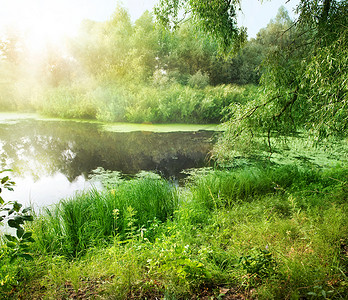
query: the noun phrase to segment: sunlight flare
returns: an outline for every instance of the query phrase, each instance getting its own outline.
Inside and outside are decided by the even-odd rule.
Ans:
[[[3,33],[9,30],[20,32],[24,38],[24,43],[27,49],[33,52],[40,52],[48,45],[61,48],[64,44],[64,38],[74,36],[77,32],[82,16],[72,2],[64,1],[55,1],[29,0],[25,1],[21,0],[14,1],[1,1],[2,11],[0,14],[0,29]]]

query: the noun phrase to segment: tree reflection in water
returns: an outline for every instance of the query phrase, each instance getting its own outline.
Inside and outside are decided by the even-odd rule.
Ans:
[[[155,171],[167,178],[173,177],[178,178],[182,170],[188,168],[201,167],[207,164],[207,155],[212,147],[211,139],[213,132],[206,131],[161,133],[137,132],[119,133],[104,131],[100,124],[81,122],[38,120],[28,119],[0,124],[0,169],[9,168],[13,169],[17,184],[17,189],[24,189],[28,193],[24,186],[29,186],[31,196],[25,195],[27,201],[30,196],[33,202],[42,202],[46,204],[56,202],[59,198],[68,196],[76,190],[88,186],[87,179],[89,174],[99,166],[107,170],[116,170],[126,174],[135,174],[142,170],[150,170]],[[32,194],[36,187],[40,196]],[[42,189],[47,189],[50,193]],[[37,200],[39,196],[42,200]]]

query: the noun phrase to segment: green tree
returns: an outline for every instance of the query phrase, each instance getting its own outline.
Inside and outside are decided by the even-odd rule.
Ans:
[[[196,26],[191,22],[185,22],[176,32],[172,33],[168,32],[170,36],[169,42],[171,43],[167,53],[161,57],[162,66],[168,73],[171,76],[180,83],[185,84],[187,83],[190,77],[200,71],[210,75],[215,71],[212,67],[212,60],[217,54],[217,45],[212,39],[208,37]]]
[[[81,23],[77,37],[73,39],[69,39],[68,46],[69,50],[71,54],[78,62],[87,74],[97,77],[105,69],[103,68],[106,51],[103,47],[103,39],[104,23],[97,22],[90,20],[85,20]]]
[[[129,68],[128,76],[129,80],[146,81],[151,77],[156,69],[157,65],[157,60],[159,52],[158,35],[157,29],[154,20],[153,16],[150,12],[146,11],[135,23],[133,29],[130,44],[131,42],[131,50],[129,54],[128,60]]]
[[[272,46],[263,65],[262,88],[259,95],[245,105],[236,105],[231,108],[230,120],[226,124],[226,131],[221,144],[221,149],[230,149],[248,145],[248,149],[253,145],[252,141],[254,136],[265,136],[271,152],[270,137],[278,135],[284,135],[295,132],[300,129],[305,129],[313,132],[317,139],[331,134],[342,135],[347,135],[347,83],[346,79],[347,61],[347,12],[348,4],[347,0],[301,0],[297,8],[299,17],[295,23],[291,24],[284,13],[280,13],[274,23],[270,25],[266,32],[260,34],[259,39]],[[235,43],[240,44],[239,33],[234,22],[238,1],[181,1],[161,0],[161,8],[156,10],[160,19],[167,25],[170,21],[171,16],[178,17],[180,8],[191,9],[191,14],[200,25],[212,20],[209,26],[202,26],[203,29],[213,33],[225,53],[229,53]],[[281,35],[275,40],[271,33],[271,28],[278,23],[284,26]],[[208,6],[208,2],[213,5]],[[218,2],[222,3],[219,7]]]
[[[23,35],[15,28],[5,28],[4,32],[0,32],[0,110],[12,110],[16,108],[16,101],[15,97],[16,89],[16,83],[20,77],[22,72],[21,67],[21,63],[25,62],[24,50]]]
[[[262,104],[259,108],[263,112],[264,120],[268,133],[276,132],[284,134],[303,128],[315,132],[318,138],[332,134],[341,135],[346,133],[347,125],[347,88],[345,72],[347,68],[347,31],[346,22],[348,15],[348,1],[325,0],[323,1],[301,1],[298,10],[300,14],[296,23],[284,33],[289,36],[284,38],[281,43],[270,52],[264,65],[265,69],[263,75],[262,81],[265,91]]]
[[[246,40],[246,29],[237,27],[237,11],[240,9],[239,0],[160,0],[158,5],[155,8],[155,12],[160,22],[170,28],[175,27],[187,16],[193,17],[196,23],[206,32],[212,35],[217,40],[220,47],[224,53],[235,52],[241,47]]]
[[[77,38],[70,40],[69,47],[73,56],[81,65],[86,72],[102,82],[107,82],[112,81],[114,82],[122,80],[129,71],[129,57],[132,48],[131,39],[133,32],[133,27],[128,12],[122,7],[119,4],[108,22],[96,22],[87,20],[82,23]]]
[[[77,67],[76,61],[71,57],[65,56],[61,49],[57,48],[52,45],[47,45],[45,53],[42,57],[40,63],[40,76],[39,80],[43,83],[47,83],[51,86],[56,87],[61,84],[66,84],[72,81]]]
[[[131,50],[131,37],[133,33],[133,29],[129,14],[126,9],[118,5],[110,21],[106,23],[104,30],[103,39],[103,47],[106,51],[105,60],[104,64],[106,73],[106,79],[119,80],[125,77],[129,70],[128,59],[129,54]]]
[[[0,41],[0,59],[5,60],[11,63],[18,64],[23,58],[22,54],[24,49],[23,37],[19,30],[13,27],[6,27],[5,30],[2,34]]]

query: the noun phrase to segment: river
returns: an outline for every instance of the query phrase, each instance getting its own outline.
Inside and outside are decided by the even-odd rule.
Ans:
[[[208,165],[208,155],[212,148],[215,127],[211,125],[172,125],[106,124],[95,122],[49,119],[45,119],[33,114],[8,114],[0,113],[0,170],[9,168],[14,171],[6,173],[17,183],[14,192],[2,192],[4,200],[17,200],[21,203],[35,207],[47,206],[64,198],[72,196],[76,192],[90,188],[99,183],[90,181],[89,176],[98,168],[120,172],[126,177],[133,176],[142,170],[153,171],[165,178],[178,180],[183,177],[181,172],[185,169],[202,167]]]

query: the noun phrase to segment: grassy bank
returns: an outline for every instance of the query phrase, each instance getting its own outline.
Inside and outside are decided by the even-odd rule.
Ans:
[[[9,99],[9,106],[13,110],[21,111],[34,110],[44,115],[62,118],[93,119],[106,122],[131,122],[140,123],[144,122],[161,123],[219,123],[225,114],[225,109],[232,103],[245,103],[257,88],[253,86],[223,85],[214,87],[210,86],[199,88],[182,85],[177,83],[161,86],[141,84],[137,85],[127,84],[129,85],[101,84],[86,82],[60,86],[42,88],[33,93],[30,99],[23,99],[19,98]],[[27,105],[22,105],[24,100]],[[3,108],[7,107],[4,103]]]
[[[48,209],[30,225],[36,242],[32,245],[34,261],[19,261],[11,264],[2,255],[1,276],[1,297],[12,299],[64,299],[71,298],[92,299],[100,297],[104,299],[198,299],[235,299],[232,297],[267,299],[316,299],[320,298],[343,299],[347,292],[347,194],[348,167],[337,167],[324,169],[286,165],[279,167],[248,167],[230,170],[203,170],[191,174],[184,188],[179,188],[161,179],[143,177],[129,181],[118,181],[109,185],[105,191],[93,191],[63,201],[55,207]]]

